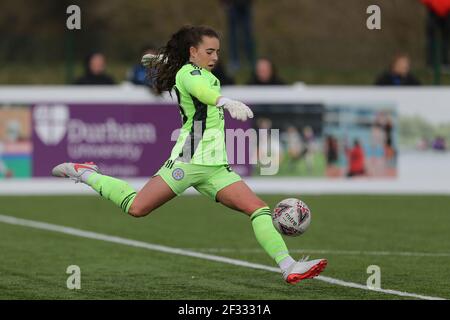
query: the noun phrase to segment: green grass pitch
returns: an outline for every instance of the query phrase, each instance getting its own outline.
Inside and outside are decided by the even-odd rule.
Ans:
[[[280,274],[196,258],[165,253],[0,222],[0,299],[259,299],[411,299],[404,297],[342,286],[316,280],[306,280],[294,286],[284,283]],[[313,258],[325,257],[330,262],[322,275],[333,278],[365,285],[368,277],[367,267],[375,264],[381,268],[381,288],[450,299],[450,196],[328,196],[300,196],[312,209],[312,222],[308,231],[300,237],[285,239],[295,259],[307,253]],[[144,218],[133,218],[123,213],[110,202],[95,196],[45,196],[7,197],[0,197],[0,214],[65,226],[161,245],[192,250],[276,267],[274,263],[259,247],[253,235],[249,219],[244,215],[233,211],[200,196],[180,196]],[[77,264],[81,270],[81,290],[69,290],[66,286],[66,267]],[[282,199],[297,195],[273,195],[261,197],[272,206]]]

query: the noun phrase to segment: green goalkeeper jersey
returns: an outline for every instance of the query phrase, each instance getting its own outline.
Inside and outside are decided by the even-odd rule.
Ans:
[[[176,143],[172,150],[170,159],[194,164],[205,165],[223,165],[228,163],[227,159],[225,141],[224,118],[223,108],[216,107],[216,100],[221,96],[220,91],[220,82],[210,71],[187,62],[177,73],[174,89],[177,95],[182,121],[182,127]]]

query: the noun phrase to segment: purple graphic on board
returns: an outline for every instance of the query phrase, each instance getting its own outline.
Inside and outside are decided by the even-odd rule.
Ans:
[[[171,141],[172,133],[181,126],[181,119],[178,107],[174,105],[126,104],[71,104],[50,103],[34,105],[32,110],[33,128],[33,176],[40,177],[50,176],[52,168],[57,164],[63,162],[85,162],[92,161],[96,163],[104,174],[119,177],[150,177],[157,171],[168,158],[175,141]],[[239,128],[246,130],[252,126],[250,121],[244,123],[232,119],[226,115],[226,128],[230,129]],[[249,175],[252,167],[248,164],[232,165],[236,172],[244,176]],[[234,155],[236,156],[236,145]]]

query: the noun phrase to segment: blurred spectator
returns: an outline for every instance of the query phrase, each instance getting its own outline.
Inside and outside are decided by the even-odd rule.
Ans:
[[[416,149],[421,150],[419,151],[424,151],[428,149],[429,148],[429,144],[428,140],[424,137],[423,137],[419,139],[416,144]]]
[[[434,150],[441,151],[445,151],[446,149],[446,145],[444,137],[440,136],[437,136],[432,143],[432,149]]]
[[[111,85],[116,83],[111,76],[105,73],[105,58],[103,54],[99,52],[95,52],[88,55],[85,60],[85,74],[81,77],[75,81],[75,84],[82,85]]]
[[[392,120],[389,114],[385,112],[378,112],[374,122],[374,126],[377,127],[384,132],[383,137],[384,135],[384,152],[386,161],[390,161],[394,159],[395,155],[395,150],[393,144],[393,125]]]
[[[387,85],[401,85],[405,86],[412,85],[420,85],[419,80],[415,76],[411,74],[410,69],[410,60],[408,55],[404,54],[397,54],[394,58],[391,64],[390,69],[379,76],[376,80],[375,84],[380,86]]]
[[[270,153],[272,160],[271,164],[272,166],[279,167],[279,163],[283,161],[283,156],[281,152],[280,153],[281,148],[279,139],[272,139],[271,131],[272,127],[272,121],[268,118],[262,117],[255,120],[259,135],[257,147],[252,151],[256,151],[256,154],[252,155],[251,163],[256,163],[257,160],[261,165]],[[267,134],[262,135],[263,130]]]
[[[129,70],[127,79],[134,84],[139,85],[145,85],[153,88],[154,77],[151,75],[155,72],[150,71],[150,75],[151,76],[147,77],[147,68],[142,65],[141,63],[137,63]],[[140,60],[143,55],[148,54],[157,54],[157,49],[155,45],[150,44],[143,47],[141,51],[141,56],[137,58]]]
[[[244,41],[243,46],[247,60],[250,65],[252,70],[254,69],[255,59],[255,49],[252,25],[252,0],[221,0],[227,14],[229,49],[229,58],[230,56],[229,71],[233,74],[241,68],[239,56],[240,40]]]
[[[364,151],[360,144],[359,140],[355,138],[353,148],[349,149],[347,149],[348,163],[348,171],[347,176],[349,177],[361,175],[365,175],[365,160]]]
[[[385,122],[383,126],[383,128],[385,132],[385,145],[388,146],[392,147],[393,145],[393,125],[391,117],[389,115],[385,115]]]
[[[378,126],[376,120],[371,128],[371,133],[370,146],[367,150],[368,166],[368,175],[377,177],[385,175],[386,163],[385,145],[386,141],[385,132],[383,127]]]
[[[286,83],[279,78],[277,74],[276,69],[272,61],[267,58],[259,58],[256,64],[255,71],[252,76],[251,80],[246,84],[251,85],[283,85]]]
[[[328,135],[325,140],[325,153],[327,166],[326,169],[326,175],[329,177],[334,177],[339,176],[340,172],[339,173],[338,162],[338,142],[336,138],[332,135]]]
[[[229,76],[228,75],[222,64],[219,59],[218,65],[217,63],[215,67],[212,71],[212,72],[219,80],[221,84],[221,86],[234,85],[235,83],[233,78]]]
[[[420,0],[427,7],[428,15],[427,13],[426,32],[426,57],[428,66],[432,67],[438,64],[442,64],[448,67],[449,65],[449,58],[450,14],[450,0]]]
[[[306,158],[305,159],[306,166],[308,173],[312,173],[314,164],[314,154],[316,150],[314,132],[311,126],[305,126],[303,129],[304,151],[303,149],[302,155]]]
[[[286,144],[288,161],[288,168],[290,172],[295,172],[297,165],[302,156],[302,152],[303,146],[302,138],[299,132],[295,126],[289,125],[283,134],[283,138]]]

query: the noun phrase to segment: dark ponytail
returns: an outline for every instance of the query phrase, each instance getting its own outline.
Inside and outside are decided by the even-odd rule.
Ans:
[[[214,37],[219,39],[217,32],[211,28],[206,26],[191,26],[184,26],[171,36],[165,47],[162,47],[158,52],[159,58],[152,61],[148,69],[148,77],[152,78],[157,93],[160,94],[165,91],[171,91],[175,83],[175,78],[176,74],[181,67],[189,61],[190,53],[190,47],[194,46],[195,48],[202,40],[202,36]]]

